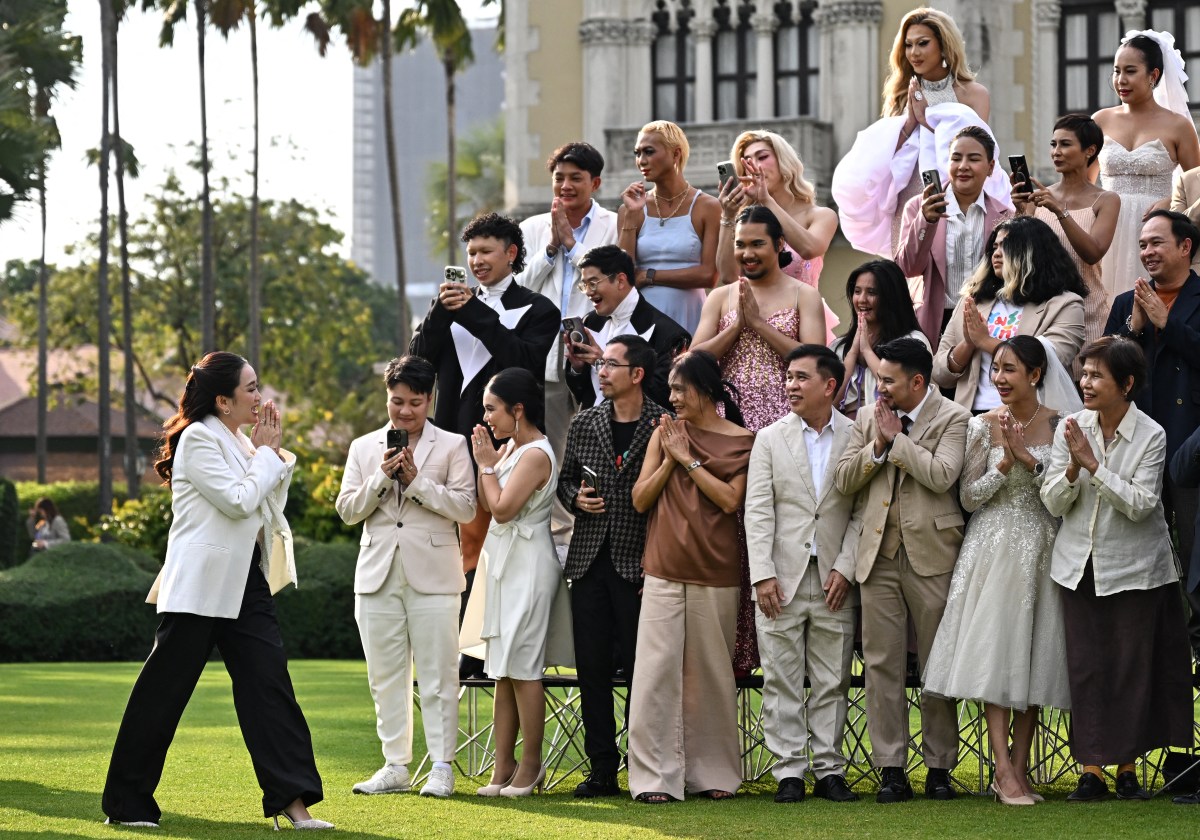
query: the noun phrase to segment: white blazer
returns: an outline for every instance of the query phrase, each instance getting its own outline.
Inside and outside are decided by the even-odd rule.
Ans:
[[[853,585],[855,581],[857,547],[862,526],[855,495],[844,495],[835,487],[835,469],[849,442],[853,423],[835,409],[830,418],[834,436],[820,494],[816,492],[811,476],[811,468],[801,420],[793,411],[757,433],[750,458],[745,505],[745,526],[752,584],[775,577],[782,591],[784,604],[792,600],[807,568],[816,542],[819,573],[823,584],[833,569],[838,571]],[[858,606],[858,589],[852,587],[844,605]]]
[[[349,525],[364,522],[354,585],[356,595],[378,592],[395,560],[401,562],[406,580],[415,591],[425,594],[459,594],[466,588],[456,523],[470,522],[476,515],[475,479],[465,437],[439,428],[427,421],[412,454],[418,473],[416,479],[401,492],[399,483],[386,477],[380,468],[386,449],[386,433],[391,424],[352,441],[336,505],[340,517]]]
[[[157,611],[193,614],[221,618],[236,618],[239,614],[256,539],[264,523],[261,509],[269,495],[280,512],[285,505],[296,458],[285,452],[286,463],[268,447],[260,447],[252,458],[246,456],[227,429],[214,414],[193,423],[182,432],[175,451],[171,481],[173,518],[168,539],[166,556],[157,591]],[[154,590],[147,601],[155,603]]]

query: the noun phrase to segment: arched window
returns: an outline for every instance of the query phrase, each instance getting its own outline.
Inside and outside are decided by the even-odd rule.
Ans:
[[[675,20],[672,28],[672,14],[665,0],[658,0],[655,11],[651,16],[657,32],[652,50],[653,117],[679,123],[690,122],[693,117],[693,91],[695,76],[693,43],[688,23],[695,13],[689,0],[679,0],[674,16]]]
[[[775,100],[775,115],[781,117],[817,115],[819,108],[819,36],[811,15],[817,3],[809,2],[780,2],[775,4],[775,14],[779,23],[774,38]]]
[[[718,0],[713,14],[717,26],[713,44],[713,67],[714,117],[718,120],[743,119],[754,113],[756,76],[756,36],[751,23],[754,12],[754,3],[734,0]]]

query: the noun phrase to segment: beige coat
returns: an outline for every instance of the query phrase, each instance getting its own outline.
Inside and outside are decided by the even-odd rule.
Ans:
[[[868,579],[879,551],[891,501],[896,490],[903,540],[914,572],[925,577],[952,571],[963,537],[964,520],[956,489],[963,462],[969,412],[932,388],[909,434],[898,434],[881,464],[874,463],[873,450],[876,428],[874,403],[860,411],[851,431],[850,440],[837,465],[835,473],[837,489],[846,494],[859,494],[862,498],[862,536],[858,544],[856,574],[860,583]]]
[[[1187,215],[1193,223],[1200,224],[1200,166],[1179,174],[1174,178],[1170,209]]]

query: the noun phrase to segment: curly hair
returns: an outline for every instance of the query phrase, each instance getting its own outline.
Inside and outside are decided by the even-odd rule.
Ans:
[[[511,274],[520,274],[525,266],[526,250],[522,233],[517,223],[509,217],[500,215],[493,212],[478,216],[469,223],[461,235],[461,241],[467,243],[476,238],[491,237],[503,242],[506,249],[515,244],[518,250],[516,258],[512,262]]]

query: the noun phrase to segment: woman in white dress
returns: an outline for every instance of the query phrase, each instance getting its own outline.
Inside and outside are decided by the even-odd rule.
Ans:
[[[912,10],[902,19],[890,55],[890,73],[884,85],[882,118],[859,133],[852,148],[835,168],[831,185],[843,233],[855,249],[891,258],[899,238],[900,218],[906,201],[922,191],[920,171],[940,169],[942,183],[948,182],[947,171],[949,143],[961,127],[986,124],[990,113],[990,95],[968,66],[964,39],[952,17],[939,10],[923,7]],[[1008,180],[998,168],[987,181],[985,192],[1008,206]]]
[[[476,791],[480,796],[527,796],[543,784],[545,773],[540,752],[544,733],[545,701],[541,677],[547,664],[571,665],[572,644],[566,587],[551,535],[550,520],[557,470],[552,448],[542,430],[544,404],[541,388],[532,372],[514,367],[494,375],[483,395],[484,421],[496,438],[508,441],[495,449],[484,425],[475,426],[470,442],[478,468],[478,503],[493,515],[479,563],[485,583],[481,639],[485,644],[484,669],[496,682],[494,702],[495,763],[490,783]],[[524,748],[519,764],[514,756],[518,732],[524,733]]]
[[[964,469],[959,482],[961,503],[972,514],[954,572],[945,610],[931,651],[924,678],[927,693],[982,702],[996,768],[992,788],[1001,803],[1032,806],[1038,799],[1028,779],[1030,751],[1040,706],[1069,708],[1064,635],[1060,601],[1050,575],[1050,560],[1059,523],[1042,505],[1039,493],[1059,413],[1038,399],[1054,354],[1048,356],[1042,340],[1018,335],[998,345],[991,364],[991,379],[1004,405],[969,420]],[[1060,364],[1061,378],[1071,387]]]
[[[1101,263],[1103,282],[1111,299],[1133,288],[1135,279],[1146,274],[1140,262],[1139,236],[1145,214],[1155,208],[1168,208],[1174,171],[1178,165],[1185,171],[1200,165],[1200,144],[1188,106],[1183,59],[1175,48],[1171,32],[1128,31],[1114,57],[1112,84],[1122,104],[1101,110],[1092,115],[1106,136],[1099,157],[1101,186],[1121,195],[1120,211],[1112,244]]]

